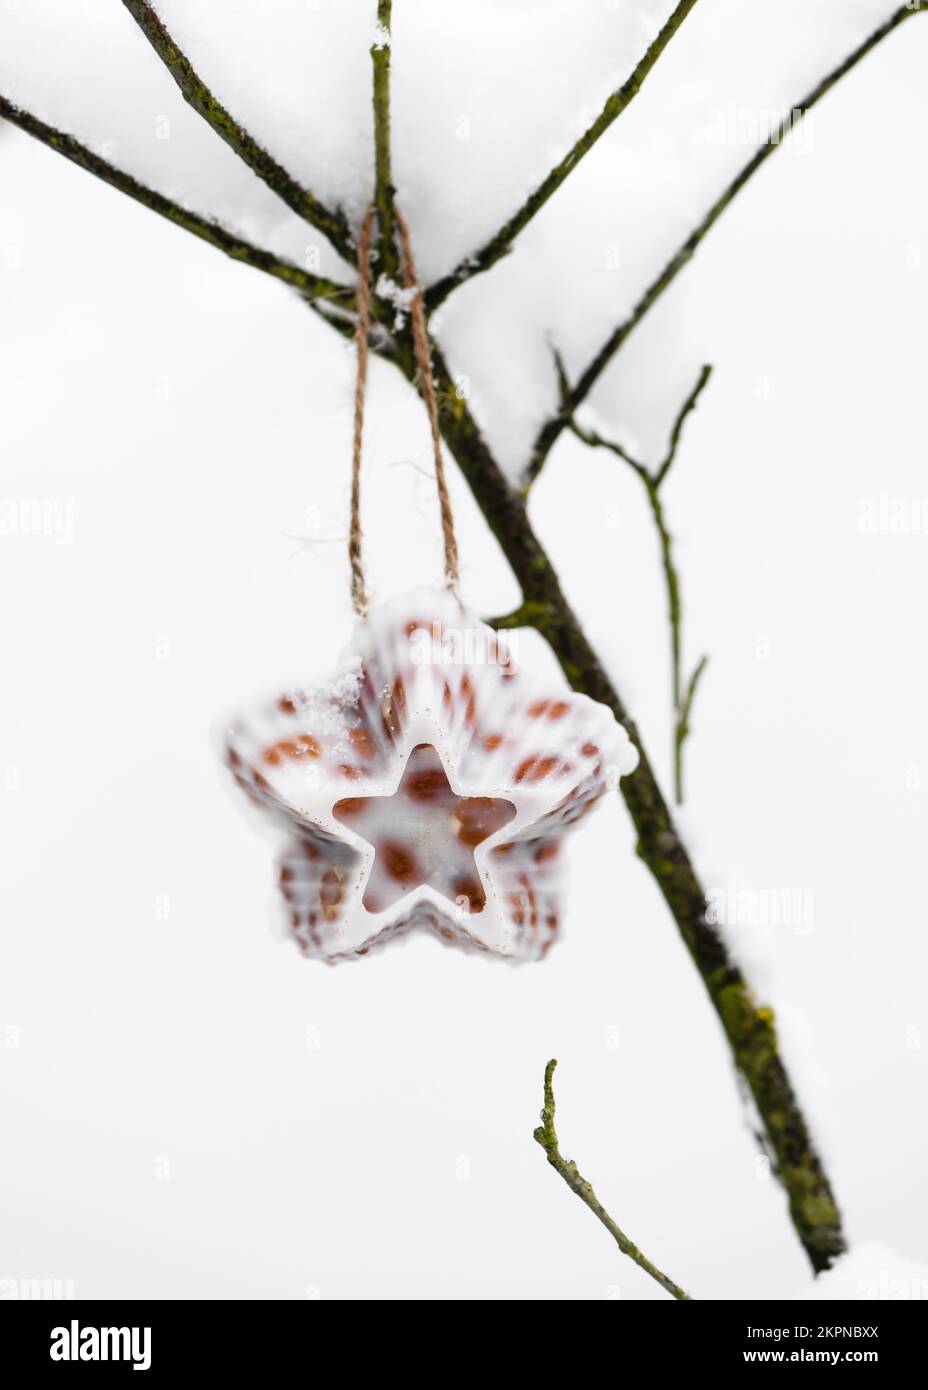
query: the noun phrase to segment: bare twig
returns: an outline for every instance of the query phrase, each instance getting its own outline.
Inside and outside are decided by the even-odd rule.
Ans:
[[[545,1068],[542,1124],[534,1130],[534,1138],[545,1151],[548,1162],[612,1235],[621,1252],[631,1259],[666,1291],[679,1301],[690,1301],[690,1296],[671,1279],[648,1260],[611,1217],[599,1201],[590,1183],[581,1176],[574,1161],[563,1158],[560,1152],[555,1124],[555,1100],[553,1086],[553,1075],[557,1062],[553,1058]]]
[[[712,368],[710,364],[704,364],[694,386],[678,412],[671,431],[667,452],[654,477],[655,488],[660,487],[675,460],[684,425],[688,417],[698,404],[699,399],[711,376]]]
[[[661,463],[652,471],[619,443],[582,428],[571,415],[569,423],[572,432],[590,447],[607,449],[628,464],[642,481],[658,534],[667,595],[671,653],[672,701],[674,718],[673,743],[674,788],[677,805],[683,803],[683,747],[689,732],[689,721],[696,689],[708,661],[708,656],[702,656],[684,691],[682,672],[682,601],[680,580],[673,553],[673,538],[667,523],[660,490],[675,460],[686,420],[696,407],[702,392],[710,379],[712,367],[704,365],[696,383],[678,412],[671,430],[667,451]],[[564,381],[562,364],[557,359],[558,378]]]
[[[483,619],[488,625],[498,631],[514,630],[519,628],[534,627],[541,614],[532,612],[531,606],[523,603],[509,613]]]
[[[346,260],[353,261],[354,255],[351,236],[346,222],[340,211],[330,211],[285,169],[234,118],[216,98],[200,77],[147,0],[122,0],[124,4],[174,79],[185,100],[235,152],[252,171],[299,216],[323,233]]]
[[[438,307],[456,287],[472,277],[489,269],[510,252],[514,239],[536,215],[600,138],[631,103],[666,47],[696,4],[696,0],[679,0],[666,22],[624,83],[611,93],[599,115],[558,164],[552,169],[521,206],[480,250],[464,259],[446,276],[430,288],[425,296],[429,311]]]
[[[703,655],[697,663],[691,674],[677,712],[674,741],[674,772],[676,801],[679,805],[683,800],[683,748],[690,731],[690,716],[697,688],[708,663],[708,655]]]
[[[612,333],[569,389],[566,414],[564,408],[544,425],[537,436],[526,472],[526,479],[531,482],[540,472],[551,449],[569,422],[570,415],[585,400],[605,369],[650,310],[692,258],[707,234],[751,178],[781,144],[796,122],[811,109],[851,70],[886,37],[914,14],[928,10],[928,6],[913,9],[905,4],[875,30],[850,54],[815,86],[784,118],[767,143],[758,149],[713,204],[703,218],[677,250],[654,281],[648,286],[629,316]]]
[[[394,233],[394,217],[393,210],[395,191],[392,180],[391,132],[390,123],[390,70],[392,39],[392,0],[378,0],[378,32],[371,49],[373,68],[373,92],[375,151],[375,202],[379,226],[379,246],[382,272],[395,284],[398,280],[398,264]]]
[[[104,182],[171,222],[212,245],[234,260],[250,265],[292,286],[307,298],[340,299],[350,304],[351,290],[326,278],[309,272],[247,241],[213,221],[185,208],[145,185],[90,150],[73,137],[50,126],[0,96],[0,116]]]

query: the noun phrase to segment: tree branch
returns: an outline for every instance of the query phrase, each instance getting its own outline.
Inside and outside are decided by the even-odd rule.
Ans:
[[[438,307],[461,283],[489,269],[510,252],[514,239],[536,215],[600,138],[631,103],[672,38],[696,4],[696,0],[679,0],[669,18],[624,83],[609,96],[600,114],[559,163],[553,168],[522,205],[479,251],[461,261],[455,268],[427,291],[426,306],[431,311]]]
[[[822,79],[782,121],[767,143],[758,149],[723,192],[645,291],[627,319],[616,328],[580,375],[575,385],[569,389],[567,398],[568,412],[563,408],[542,427],[536,439],[526,473],[528,483],[538,476],[551,449],[569,422],[570,414],[585,400],[605,369],[650,310],[696,253],[704,238],[752,177],[780,145],[797,119],[802,117],[877,45],[911,16],[923,11],[903,5],[875,30],[833,70]]]
[[[656,489],[661,486],[675,459],[685,423],[688,417],[697,406],[701,395],[708,383],[712,373],[712,366],[705,363],[693,388],[678,412],[672,428],[667,452],[654,477],[654,484]]]
[[[439,347],[433,342],[433,363],[438,384],[443,434],[484,516],[522,588],[523,604],[500,624],[506,626],[522,614],[550,644],[571,687],[608,706],[639,750],[639,766],[618,784],[637,832],[637,851],[662,893],[723,1027],[736,1066],[754,1100],[773,1159],[773,1167],[787,1194],[791,1221],[815,1271],[824,1270],[845,1248],[839,1209],[780,1054],[772,1010],[759,1004],[716,927],[708,920],[706,894],[671,815],[636,726],[565,597],[556,572],[529,520],[525,493],[510,486],[483,439],[465,402],[459,395]],[[416,365],[405,336],[394,341],[392,360],[412,382]]]
[[[599,1201],[590,1183],[581,1176],[574,1161],[564,1159],[560,1153],[555,1123],[555,1099],[553,1087],[553,1075],[557,1062],[553,1059],[546,1065],[544,1081],[544,1104],[541,1116],[542,1124],[534,1130],[534,1138],[545,1151],[548,1162],[612,1235],[621,1252],[631,1259],[666,1291],[679,1301],[690,1301],[690,1296],[671,1279],[656,1267],[627,1236],[611,1217]]]
[[[707,666],[709,659],[707,655],[703,655],[693,670],[677,709],[674,740],[674,773],[676,802],[681,805],[683,798],[683,751],[685,742],[690,732],[690,717],[698,685]]]
[[[350,301],[352,290],[306,270],[248,242],[215,222],[185,208],[145,185],[91,151],[73,137],[50,126],[0,96],[0,116],[83,169],[167,220],[214,246],[232,259],[250,265],[292,286],[307,298]]]
[[[352,239],[346,222],[340,211],[332,212],[291,176],[230,114],[215,97],[200,77],[147,0],[123,0],[124,5],[170,73],[186,101],[234,151],[245,164],[294,212],[325,235],[345,260],[353,261]]]
[[[393,283],[398,283],[398,265],[394,231],[393,207],[395,192],[392,177],[390,106],[390,73],[392,42],[392,0],[378,0],[378,33],[371,49],[373,68],[373,93],[375,148],[375,198],[379,227],[379,245],[382,271]]]

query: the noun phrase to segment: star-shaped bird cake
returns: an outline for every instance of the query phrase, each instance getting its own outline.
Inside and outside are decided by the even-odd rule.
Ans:
[[[392,600],[361,621],[334,678],[322,684],[290,690],[229,728],[225,755],[237,782],[287,836],[278,871],[290,932],[305,954],[331,962],[360,955],[411,927],[424,927],[451,941],[517,960],[541,959],[556,938],[563,912],[564,839],[608,788],[637,765],[637,751],[607,708],[580,694],[544,691],[518,667],[506,642],[447,593],[421,591]]]

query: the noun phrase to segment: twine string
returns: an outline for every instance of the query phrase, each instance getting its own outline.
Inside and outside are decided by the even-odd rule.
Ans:
[[[365,617],[369,606],[364,570],[360,502],[360,485],[371,314],[371,256],[374,208],[371,203],[362,221],[357,248],[357,361],[354,401],[354,419],[349,534],[349,554],[352,604],[358,616]],[[431,357],[422,293],[418,281],[408,225],[399,210],[394,211],[401,242],[404,289],[411,292],[409,308],[418,387],[427,411],[432,442],[444,548],[445,585],[456,594],[459,580],[459,563],[452,508],[445,475]]]
[[[356,613],[360,618],[366,615],[368,602],[363,563],[360,506],[360,483],[371,311],[371,268],[370,261],[374,208],[372,203],[368,208],[362,221],[357,250],[357,362],[354,404],[354,421],[349,536],[349,557],[351,580],[351,598]]]
[[[446,480],[439,427],[438,410],[432,371],[432,363],[421,287],[418,282],[408,224],[399,210],[395,208],[395,218],[400,235],[405,289],[411,291],[410,315],[419,389],[425,404],[429,420],[432,441],[444,547],[445,579],[447,588],[456,593],[459,580],[459,562],[452,508]]]

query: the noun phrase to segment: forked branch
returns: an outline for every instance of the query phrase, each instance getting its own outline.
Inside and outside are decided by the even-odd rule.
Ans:
[[[673,538],[666,519],[661,488],[676,458],[685,422],[695,408],[711,374],[711,366],[705,365],[674,420],[665,456],[656,468],[650,469],[619,443],[583,427],[571,415],[570,427],[577,438],[591,447],[607,449],[628,464],[642,481],[659,539],[667,598],[670,635],[673,725],[673,759],[675,799],[678,805],[683,803],[683,750],[690,728],[690,717],[697,687],[708,662],[707,655],[700,658],[684,689],[682,669],[682,597],[680,580],[673,552]],[[562,364],[558,358],[558,373],[563,389],[564,377]]]
[[[555,1124],[556,1107],[553,1086],[553,1075],[557,1062],[553,1059],[546,1065],[544,1081],[544,1103],[541,1116],[542,1124],[534,1130],[534,1138],[545,1151],[549,1163],[565,1182],[611,1234],[621,1252],[628,1257],[677,1300],[689,1302],[690,1296],[671,1279],[654,1265],[629,1238],[608,1213],[596,1196],[591,1184],[581,1176],[574,1161],[561,1156]]]
[[[325,235],[345,259],[353,260],[352,239],[346,222],[340,211],[330,211],[273,158],[228,111],[216,98],[197,72],[147,0],[122,0],[125,6],[173,78],[186,101],[234,151],[245,164],[294,212]]]
[[[613,331],[567,392],[567,404],[542,427],[536,439],[526,473],[529,482],[540,472],[552,447],[568,424],[572,414],[584,400],[632,333],[692,258],[708,233],[752,177],[781,144],[797,121],[809,111],[851,70],[885,38],[913,15],[928,10],[928,4],[915,9],[904,4],[818,83],[782,120],[767,143],[759,148],[720,195],[643,294],[629,316]]]

